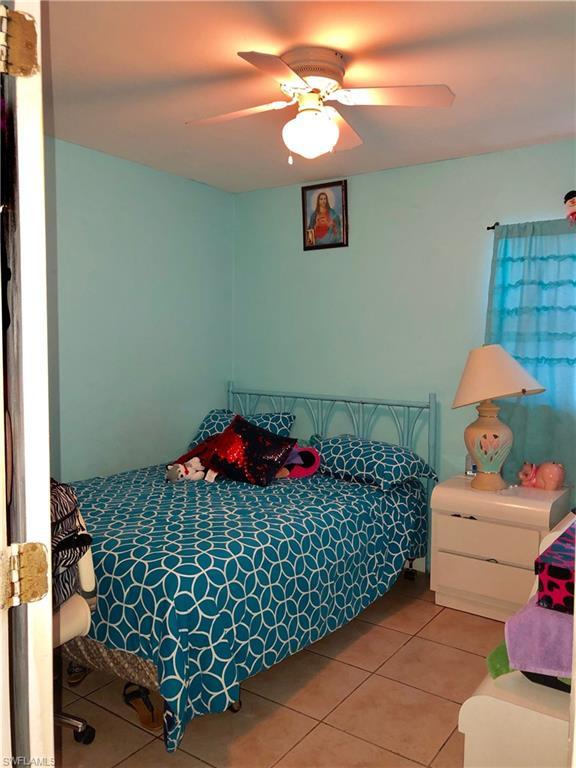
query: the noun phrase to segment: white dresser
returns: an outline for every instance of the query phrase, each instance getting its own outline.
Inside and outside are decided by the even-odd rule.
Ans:
[[[476,691],[461,707],[459,717],[459,731],[465,735],[464,768],[564,768],[568,767],[569,749],[570,694],[534,684],[524,677],[521,672],[515,671],[494,680],[487,676]]]
[[[487,675],[473,695],[464,702],[459,712],[459,731],[465,735],[464,768],[565,768],[569,765],[570,703],[570,694],[538,685],[530,681],[517,670],[494,679]],[[574,516],[570,514],[541,542],[541,552],[573,521]],[[534,576],[532,592],[536,590],[538,580]]]
[[[432,516],[431,587],[435,592],[437,604],[504,621],[526,602],[534,582],[534,561],[538,553],[541,541],[569,512],[569,490],[545,491],[514,486],[495,492],[473,490],[470,486],[471,479],[462,474],[441,483],[434,489],[431,500]]]

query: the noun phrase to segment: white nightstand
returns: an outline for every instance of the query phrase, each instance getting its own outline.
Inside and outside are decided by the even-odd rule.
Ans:
[[[526,602],[534,582],[534,561],[539,551],[540,542],[569,512],[569,490],[545,491],[513,486],[498,492],[478,491],[470,488],[471,478],[461,475],[441,483],[433,491],[431,500],[432,516],[431,588],[435,591],[437,604],[504,621]]]

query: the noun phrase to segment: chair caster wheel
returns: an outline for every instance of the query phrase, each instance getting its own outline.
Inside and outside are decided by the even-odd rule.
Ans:
[[[74,731],[73,735],[76,742],[81,743],[87,745],[93,742],[96,733],[94,728],[90,725],[86,725],[86,727],[80,731]]]
[[[242,708],[242,702],[243,701],[239,700],[234,702],[229,705],[228,710],[232,712],[233,713],[238,713]]]

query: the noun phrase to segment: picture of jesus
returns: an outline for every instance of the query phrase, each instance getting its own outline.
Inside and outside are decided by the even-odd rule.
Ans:
[[[347,245],[346,207],[346,181],[340,181],[306,187],[302,189],[304,236],[304,249],[307,250],[325,247],[337,247]]]
[[[330,204],[327,190],[322,190],[317,194],[316,201],[316,205],[309,222],[309,228],[314,231],[315,244],[321,244],[332,243],[341,241],[341,223],[340,218],[334,209]]]

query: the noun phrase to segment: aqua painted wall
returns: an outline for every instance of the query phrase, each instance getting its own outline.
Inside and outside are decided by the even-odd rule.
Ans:
[[[170,460],[183,452],[199,421],[208,409],[225,403],[225,389],[231,366],[232,288],[234,241],[234,196],[209,187],[64,142],[47,139],[49,313],[52,455],[52,473],[67,481]]]
[[[421,399],[434,390],[441,404],[441,477],[464,470],[463,429],[476,415],[472,407],[454,411],[449,408],[469,349],[483,342],[493,235],[485,227],[497,220],[505,223],[562,217],[564,192],[573,187],[576,158],[573,142],[557,143],[352,177],[348,179],[350,247],[312,252],[302,251],[300,186],[238,194],[236,235],[234,377],[241,384],[300,391]]]
[[[192,431],[209,408],[225,404],[225,382],[231,375],[241,384],[296,390],[418,399],[435,390],[441,402],[441,477],[463,469],[463,428],[474,416],[473,409],[449,410],[468,348],[483,342],[492,239],[486,224],[561,217],[563,193],[573,186],[574,144],[563,142],[349,178],[350,248],[302,252],[300,186],[233,195],[64,142],[47,140],[48,260],[52,474],[70,480],[166,461],[183,451]]]

